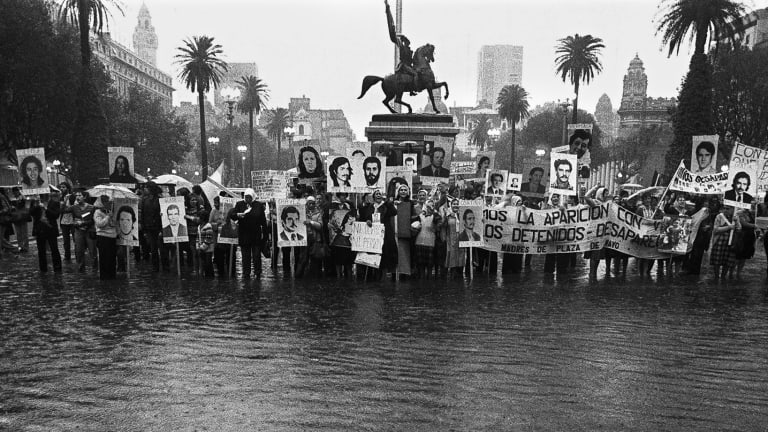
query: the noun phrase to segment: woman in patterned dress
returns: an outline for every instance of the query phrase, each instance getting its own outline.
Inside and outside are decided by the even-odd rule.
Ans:
[[[713,233],[713,244],[711,250],[710,263],[713,267],[715,278],[724,278],[730,269],[736,262],[735,254],[730,244],[731,234],[737,227],[737,223],[733,221],[734,208],[731,206],[723,206],[720,212],[715,219]]]

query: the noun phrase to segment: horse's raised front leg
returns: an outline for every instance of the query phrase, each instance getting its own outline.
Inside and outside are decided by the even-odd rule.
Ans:
[[[447,82],[436,82],[435,84],[435,88],[445,87],[445,94],[442,98],[447,99],[449,96],[449,91]]]

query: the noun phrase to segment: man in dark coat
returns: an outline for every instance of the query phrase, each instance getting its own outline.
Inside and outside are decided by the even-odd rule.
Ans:
[[[269,231],[263,205],[254,199],[256,195],[254,189],[248,188],[244,193],[244,200],[238,202],[230,214],[230,219],[238,221],[238,243],[241,248],[242,255],[243,277],[250,278],[251,272],[251,261],[253,264],[253,269],[257,278],[261,276],[261,250],[269,238]]]

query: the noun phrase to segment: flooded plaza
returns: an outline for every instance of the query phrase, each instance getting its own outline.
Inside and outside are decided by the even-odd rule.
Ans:
[[[715,282],[711,276],[639,279],[630,260],[630,275],[589,284],[583,261],[570,276],[544,276],[539,258],[521,275],[478,276],[472,281],[385,281],[373,283],[283,278],[266,267],[261,281],[218,281],[151,273],[145,262],[132,269],[132,278],[102,283],[94,273],[77,274],[74,264],[65,264],[64,274],[39,275],[33,255],[3,258],[0,276],[0,348],[0,429],[9,430],[509,430],[762,430],[768,420],[768,306],[765,279],[765,257],[761,250],[749,263],[746,281]]]

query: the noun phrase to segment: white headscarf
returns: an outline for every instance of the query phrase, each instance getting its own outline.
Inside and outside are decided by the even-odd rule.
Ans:
[[[244,197],[246,196],[250,196],[254,201],[256,199],[256,195],[255,191],[251,188],[247,188],[243,193]]]

